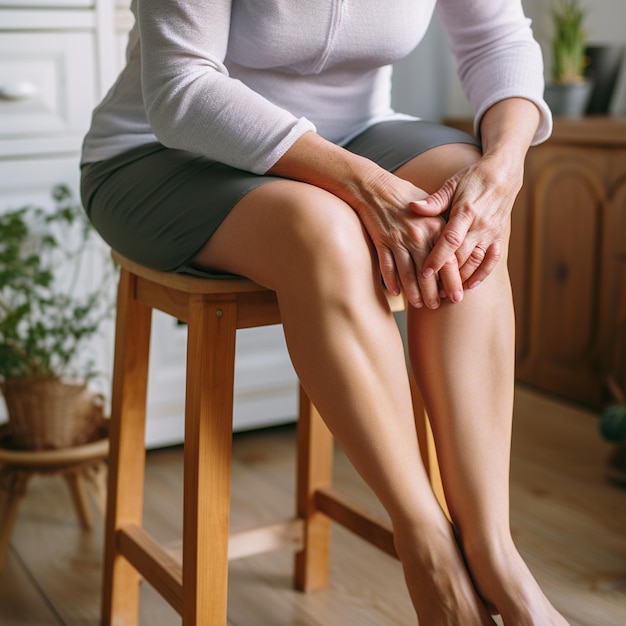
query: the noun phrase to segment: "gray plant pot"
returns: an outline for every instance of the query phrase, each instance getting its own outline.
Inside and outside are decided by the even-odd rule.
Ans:
[[[554,116],[573,118],[582,117],[586,110],[592,88],[592,83],[588,81],[570,85],[552,84],[546,86],[544,97]]]

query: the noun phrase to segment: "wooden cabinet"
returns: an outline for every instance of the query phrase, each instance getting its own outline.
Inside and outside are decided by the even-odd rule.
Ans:
[[[626,324],[624,320],[626,268],[626,119],[584,118],[578,120],[556,119],[552,137],[545,143],[530,149],[526,163],[525,182],[514,207],[509,262],[517,317],[517,379],[535,387],[598,408],[607,398],[607,381],[611,376],[626,390]],[[450,121],[452,125],[468,128],[466,121]]]

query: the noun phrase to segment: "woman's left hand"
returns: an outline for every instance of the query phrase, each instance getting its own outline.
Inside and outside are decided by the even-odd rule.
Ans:
[[[523,166],[506,166],[494,155],[482,157],[478,162],[458,172],[444,183],[440,189],[423,200],[410,203],[409,208],[417,214],[425,216],[442,215],[448,223],[422,266],[425,277],[437,273],[452,256],[456,256],[463,284],[468,288],[474,288],[492,272],[502,255],[503,247],[507,245],[511,210],[517,194],[521,187],[523,176]]]

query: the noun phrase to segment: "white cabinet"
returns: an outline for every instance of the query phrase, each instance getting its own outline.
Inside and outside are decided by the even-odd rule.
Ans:
[[[93,77],[94,55],[94,35],[90,32],[46,32],[40,33],[18,32],[5,32],[0,39],[0,147],[3,154],[23,154],[75,150],[79,145],[96,96],[96,91]]]
[[[293,421],[297,413],[297,396],[298,382],[289,360],[281,326],[270,326],[265,328],[245,329],[237,331],[235,369],[234,430],[243,430]],[[180,442],[183,437],[183,422],[180,418],[184,410],[186,326],[178,324],[174,319],[158,312],[153,313],[150,361],[150,376],[148,389],[150,417],[147,424],[147,440],[151,443],[166,444]]]
[[[92,109],[111,84],[123,63],[127,33],[133,23],[127,2],[111,0],[0,0],[0,211],[27,203],[50,204],[50,191],[56,184],[65,183],[78,192],[79,156],[82,138],[88,126]],[[238,334],[234,429],[250,428],[294,420],[297,412],[297,379],[291,367],[280,326],[242,331]],[[154,315],[147,443],[152,446],[181,442],[183,435],[185,344],[187,330],[166,316]],[[95,347],[103,370],[110,373],[112,361],[112,329],[106,329],[100,345]],[[5,415],[0,402],[0,419]],[[109,380],[102,386],[108,390]]]

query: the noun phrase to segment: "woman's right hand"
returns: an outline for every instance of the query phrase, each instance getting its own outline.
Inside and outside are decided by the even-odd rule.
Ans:
[[[439,306],[442,292],[454,303],[463,299],[463,287],[456,256],[452,255],[436,275],[425,278],[422,271],[424,262],[447,224],[441,216],[419,216],[409,209],[409,203],[427,196],[426,192],[406,181],[383,170],[364,187],[364,200],[359,200],[353,204],[377,251],[380,270],[386,288],[393,294],[398,294],[402,289],[412,307],[419,308],[423,306],[434,309]]]

